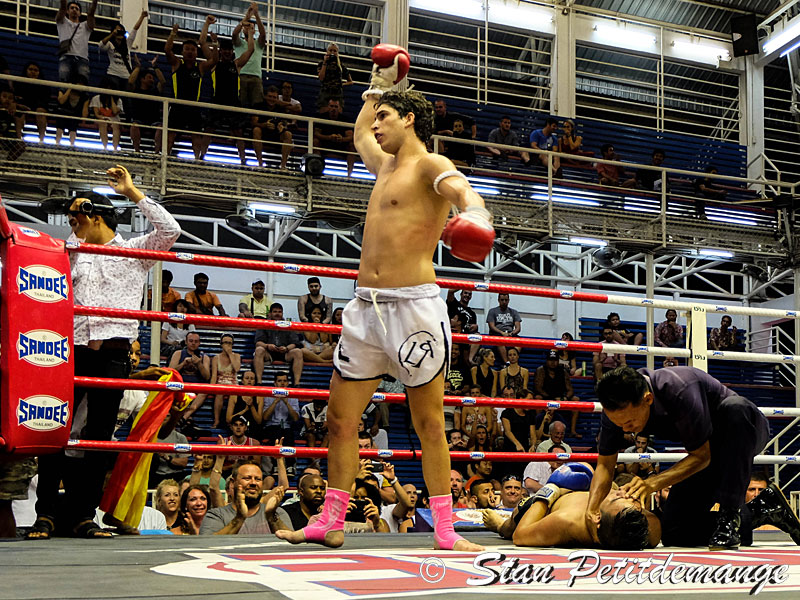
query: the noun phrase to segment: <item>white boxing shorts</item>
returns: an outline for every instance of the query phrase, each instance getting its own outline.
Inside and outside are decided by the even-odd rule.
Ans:
[[[447,307],[440,295],[440,288],[434,284],[424,284],[418,286],[399,288],[356,288],[356,297],[347,304],[343,312],[343,331],[333,358],[334,368],[344,380],[361,381],[378,379],[388,374],[409,387],[419,387],[431,382],[449,365],[451,336]]]

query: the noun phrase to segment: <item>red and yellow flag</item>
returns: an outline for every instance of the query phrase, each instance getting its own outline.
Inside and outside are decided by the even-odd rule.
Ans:
[[[118,458],[100,504],[101,510],[112,515],[130,527],[138,527],[146,501],[149,474],[153,453],[126,452],[121,454]],[[178,394],[182,397],[182,403],[178,410],[184,410],[189,404],[192,398],[183,392],[165,391],[152,391],[136,416],[127,440],[133,442],[153,442],[157,440],[159,431]],[[161,377],[159,382],[182,381],[181,375],[170,369],[170,373]]]

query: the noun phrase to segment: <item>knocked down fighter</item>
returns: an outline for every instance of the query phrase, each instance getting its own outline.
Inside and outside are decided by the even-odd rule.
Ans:
[[[580,463],[566,463],[554,471],[545,485],[532,496],[522,501],[506,521],[494,511],[484,511],[484,522],[486,527],[513,541],[518,546],[572,546],[635,550],[655,547],[660,541],[661,527],[657,516],[644,508],[638,500],[627,497],[624,489],[612,489],[600,505],[601,520],[596,527],[590,529],[584,517],[589,498],[588,490],[592,479],[593,472],[590,466]]]

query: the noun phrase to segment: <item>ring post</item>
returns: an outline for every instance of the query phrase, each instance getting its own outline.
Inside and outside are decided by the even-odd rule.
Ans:
[[[0,204],[0,259],[3,267],[0,285],[0,344],[3,350],[0,362],[0,435],[4,440],[0,453],[27,454],[55,453],[67,444],[72,416],[74,371],[72,352],[73,344],[73,301],[70,262],[63,242],[31,228],[10,223],[4,208]]]

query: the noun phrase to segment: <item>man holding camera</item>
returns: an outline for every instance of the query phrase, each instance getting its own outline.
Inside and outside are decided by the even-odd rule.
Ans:
[[[55,528],[55,517],[58,512],[60,481],[64,483],[66,508],[63,512],[75,536],[88,538],[109,536],[92,521],[101,496],[108,460],[105,453],[89,452],[82,458],[69,457],[62,451],[56,454],[40,456],[37,518],[29,538],[48,539]],[[128,171],[121,164],[107,170],[108,185],[134,203],[153,226],[153,232],[126,240],[117,233],[117,211],[108,198],[95,193],[79,194],[64,205],[72,232],[66,243],[84,243],[152,250],[169,250],[181,233],[179,225],[166,210],[135,187]],[[83,253],[70,253],[74,304],[84,306],[100,306],[136,310],[141,307],[147,274],[156,261]],[[130,372],[130,343],[138,337],[138,322],[128,319],[76,316],[74,320],[74,363],[76,376],[115,378],[127,378]],[[109,388],[75,388],[75,413],[86,395],[87,419],[82,438],[90,440],[111,440],[123,391]]]

